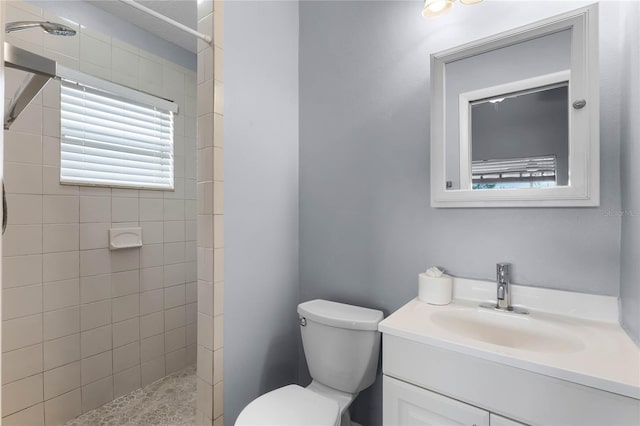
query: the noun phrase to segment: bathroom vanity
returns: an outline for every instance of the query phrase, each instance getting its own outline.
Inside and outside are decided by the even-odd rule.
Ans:
[[[514,304],[528,308],[531,313],[524,315],[478,307],[480,302],[495,301],[495,283],[461,279],[454,279],[454,302],[444,306],[429,305],[414,299],[379,324],[383,336],[383,425],[435,425],[458,424],[482,426],[531,425],[640,425],[640,350],[618,325],[618,306],[615,298],[528,287],[512,286]]]

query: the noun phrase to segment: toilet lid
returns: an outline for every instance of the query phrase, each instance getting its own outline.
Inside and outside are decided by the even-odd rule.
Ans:
[[[246,406],[237,418],[235,426],[334,426],[339,423],[340,415],[340,410],[337,402],[297,385],[289,385],[264,394]]]

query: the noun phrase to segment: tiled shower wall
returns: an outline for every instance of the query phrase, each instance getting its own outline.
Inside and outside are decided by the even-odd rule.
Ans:
[[[51,82],[5,134],[5,180],[10,221],[3,242],[2,402],[3,424],[59,424],[196,361],[197,286],[196,281],[196,73],[111,38],[66,21],[25,3],[10,1],[5,3],[6,21],[47,19],[67,23],[80,31],[76,37],[54,37],[37,30],[7,35],[7,42],[51,58],[68,67],[176,101],[180,108],[175,123],[175,191],[155,191],[65,186],[59,185],[59,83]],[[143,247],[109,252],[107,234],[110,227],[142,226]],[[11,96],[25,74],[7,69],[6,97]]]
[[[197,146],[198,238],[198,308],[197,425],[224,425],[223,414],[223,302],[224,274],[224,187],[223,152],[223,1],[198,0],[198,31],[211,36],[214,40],[211,45],[198,40],[197,104],[198,130]]]

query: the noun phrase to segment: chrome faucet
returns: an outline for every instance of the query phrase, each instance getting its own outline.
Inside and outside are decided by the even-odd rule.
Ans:
[[[503,311],[512,312],[520,314],[529,314],[528,310],[518,307],[511,306],[511,295],[510,272],[510,268],[511,264],[507,263],[497,263],[496,268],[497,299],[496,303],[481,303],[479,307]]]
[[[510,267],[510,263],[498,263],[496,266],[497,297],[496,309],[505,310],[511,311],[512,309],[511,302],[510,273],[509,275]]]

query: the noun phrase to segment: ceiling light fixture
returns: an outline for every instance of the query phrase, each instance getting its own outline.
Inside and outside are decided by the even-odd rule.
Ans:
[[[436,17],[444,14],[448,12],[453,6],[456,0],[425,0],[424,7],[422,13],[423,16],[429,18]],[[460,0],[461,3],[467,5],[475,4],[480,2],[483,0]]]

